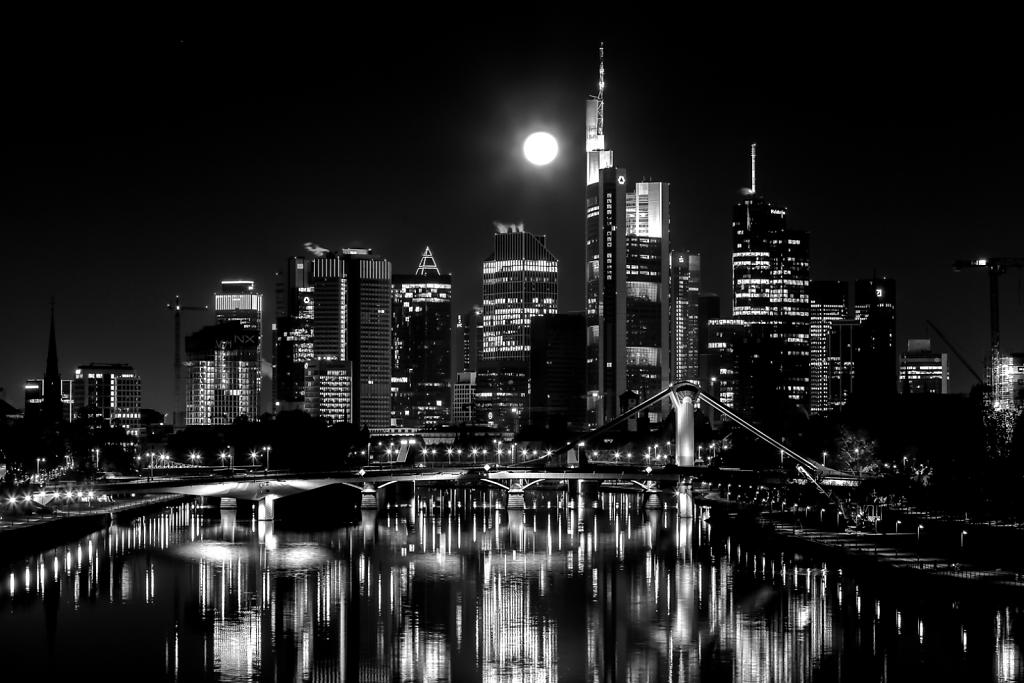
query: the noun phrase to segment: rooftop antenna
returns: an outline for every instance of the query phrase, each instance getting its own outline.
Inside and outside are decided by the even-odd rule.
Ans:
[[[751,193],[756,195],[756,143],[751,143]]]
[[[602,41],[599,48],[599,76],[597,102],[597,136],[603,135],[604,117],[604,100],[605,78],[604,55],[604,46]]]

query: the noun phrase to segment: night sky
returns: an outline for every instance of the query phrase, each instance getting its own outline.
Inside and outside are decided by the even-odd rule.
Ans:
[[[758,188],[771,202],[789,208],[789,226],[810,232],[812,279],[855,279],[876,274],[897,280],[897,342],[930,335],[924,319],[934,320],[981,373],[988,340],[987,282],[983,272],[953,273],[952,260],[985,256],[1024,256],[1024,227],[1020,218],[1024,148],[1018,58],[1011,35],[951,19],[947,24],[831,19],[812,31],[782,21],[776,26],[727,18],[682,23],[653,34],[648,26],[587,27],[571,23],[532,31],[516,25],[473,31],[347,23],[333,34],[145,31],[101,36],[11,30],[0,50],[5,64],[0,266],[0,384],[9,403],[22,406],[24,380],[44,373],[50,296],[55,297],[62,376],[87,362],[131,362],[143,377],[143,406],[169,412],[172,400],[172,316],[164,305],[179,293],[186,304],[211,304],[221,278],[252,278],[264,293],[266,333],[273,314],[275,272],[309,240],[327,248],[370,247],[392,259],[396,273],[412,272],[424,245],[430,245],[442,270],[454,274],[456,312],[480,300],[480,261],[490,253],[493,221],[524,221],[528,231],[545,234],[560,263],[560,309],[583,309],[584,100],[596,91],[598,41],[606,41],[606,138],[631,177],[671,182],[672,245],[702,252],[706,289],[730,298],[731,208],[749,182],[749,143],[758,142]],[[1009,271],[1002,283],[1004,350],[1024,350],[1021,272]],[[549,168],[530,167],[521,157],[521,140],[536,128],[558,136],[562,154]],[[951,354],[952,391],[967,391],[974,379]],[[213,312],[185,316],[185,333],[212,322]]]

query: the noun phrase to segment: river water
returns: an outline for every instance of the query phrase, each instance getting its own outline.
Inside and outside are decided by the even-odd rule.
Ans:
[[[873,577],[779,551],[759,549],[697,518],[681,517],[671,510],[645,510],[639,495],[602,493],[599,508],[583,500],[572,509],[559,508],[555,492],[529,495],[527,512],[496,510],[492,492],[420,489],[413,500],[368,513],[355,510],[316,529],[300,521],[256,522],[248,512],[180,504],[4,566],[0,575],[0,670],[6,676],[102,676],[105,680],[256,681],[550,681],[788,681],[1020,680],[1022,607],[893,588]]]

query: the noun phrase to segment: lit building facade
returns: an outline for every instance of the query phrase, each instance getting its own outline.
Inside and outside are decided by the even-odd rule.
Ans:
[[[475,396],[477,372],[461,371],[456,374],[456,379],[452,386],[452,423],[457,424],[469,424],[474,422],[476,413],[475,406]]]
[[[899,363],[900,394],[947,394],[949,378],[948,356],[944,353],[932,353],[930,339],[909,339],[906,353],[900,354]]]
[[[703,390],[731,410],[741,409],[741,397],[743,392],[740,360],[738,356],[738,348],[749,333],[750,324],[746,321],[737,319],[708,319],[707,324],[707,347],[709,374],[708,386]]]
[[[671,378],[669,268],[669,187],[667,183],[637,182],[632,190],[626,193],[626,318],[625,333],[626,389],[643,398],[654,394],[668,385]],[[666,401],[648,409],[647,416],[652,422],[660,421],[668,405]]]
[[[337,253],[332,253],[310,259],[309,283],[313,291],[313,356],[315,360],[349,361],[351,365],[352,421],[357,427],[386,432],[391,420],[392,330],[391,326],[392,280],[391,262],[367,249],[343,249]],[[307,380],[317,377],[307,372]]]
[[[94,364],[78,366],[75,372],[75,377],[71,384],[71,393],[75,416],[93,419],[101,419],[111,427],[124,429],[130,436],[138,438],[141,434],[141,420],[142,398],[141,379],[132,366],[127,364]]]
[[[451,275],[442,275],[428,246],[414,275],[395,275],[393,279],[392,319],[393,323],[392,426],[433,428],[451,422],[451,352],[452,286]]]
[[[752,176],[752,190],[734,207],[732,224],[733,238],[733,317],[749,322],[751,334],[762,344],[758,355],[770,368],[770,376],[754,378],[755,382],[764,384],[762,395],[784,397],[795,403],[804,405],[808,404],[810,389],[810,321],[808,236],[806,232],[790,229],[786,225],[786,209],[774,207],[756,192],[756,182]],[[756,405],[752,407],[756,412],[769,406]]]
[[[1024,353],[1016,353],[1008,354],[1004,353],[999,355],[999,362],[996,374],[996,384],[993,396],[993,407],[999,411],[1009,410],[1018,411],[1024,408]]]
[[[187,383],[186,404],[186,426],[231,424],[240,417],[256,420],[259,414],[259,394],[261,371],[259,334],[236,319],[203,328],[185,338]]]
[[[482,346],[477,375],[476,399],[479,412],[488,424],[506,429],[517,429],[524,416],[527,404],[531,320],[536,317],[556,313],[558,305],[558,261],[547,248],[545,236],[527,233],[521,224],[511,225],[497,224],[494,236],[494,251],[483,263],[483,299]]]
[[[672,252],[670,259],[671,265],[671,339],[672,381],[686,380],[699,381],[700,375],[700,324],[699,307],[701,280],[700,255],[686,252]]]
[[[327,424],[353,423],[352,363],[330,359],[314,359],[305,364],[306,377],[303,408],[307,413],[324,420]]]
[[[829,359],[830,339],[834,322],[850,319],[849,285],[848,281],[835,281],[817,280],[811,282],[809,290],[810,302],[810,410],[812,414],[821,414],[829,412],[833,407],[829,387]]]

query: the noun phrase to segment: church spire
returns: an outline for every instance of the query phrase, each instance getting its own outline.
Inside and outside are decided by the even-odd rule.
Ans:
[[[61,381],[57,353],[57,348],[55,330],[55,308],[54,301],[51,297],[51,313],[48,348],[45,373],[44,372],[43,401],[44,413],[48,421],[55,422],[59,421],[61,413]]]

